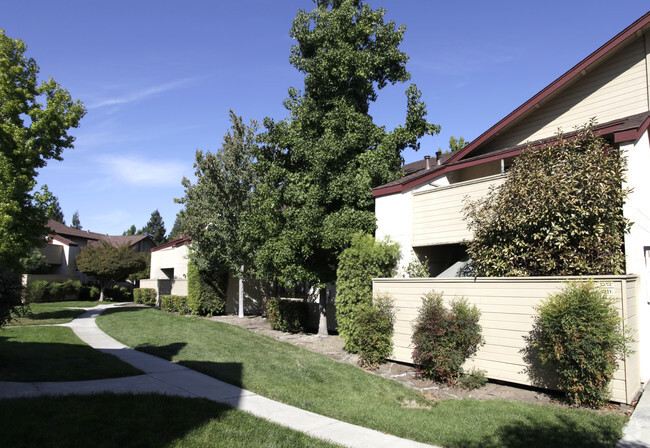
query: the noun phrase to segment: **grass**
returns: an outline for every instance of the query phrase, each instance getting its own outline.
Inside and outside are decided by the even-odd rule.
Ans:
[[[314,412],[402,437],[447,447],[613,447],[621,436],[624,419],[613,415],[604,416],[587,410],[574,410],[504,401],[449,400],[433,403],[426,401],[421,394],[397,382],[369,374],[356,367],[335,362],[327,357],[234,326],[202,319],[172,315],[154,309],[136,308],[123,308],[108,310],[97,319],[100,328],[125,344],[145,352],[168,359],[270,398]]]
[[[49,325],[67,323],[71,321],[76,317],[84,313],[84,310],[72,309],[69,307],[85,307],[85,308],[97,306],[101,302],[93,301],[67,301],[63,302],[34,303],[30,304],[30,312],[25,316],[17,317],[8,324],[11,326],[37,325]]]
[[[185,448],[236,447],[334,447],[334,445],[311,438],[303,434],[266,421],[230,407],[203,399],[195,399],[157,395],[126,395],[98,394],[91,397],[83,396],[47,397],[0,400],[0,421],[2,425],[2,446],[21,447],[93,447],[97,448],[128,447],[181,447]]]
[[[91,348],[78,338],[69,327],[41,327],[27,326],[25,327],[6,327],[0,331],[0,381],[71,381],[113,378],[141,374],[141,371],[111,355],[103,353]]]

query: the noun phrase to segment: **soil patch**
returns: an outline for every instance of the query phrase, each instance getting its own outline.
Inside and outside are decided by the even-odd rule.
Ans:
[[[428,399],[434,402],[447,399],[457,399],[470,398],[480,400],[499,399],[562,407],[568,407],[560,402],[561,395],[554,392],[510,384],[490,381],[483,387],[470,391],[457,387],[452,387],[421,378],[412,365],[388,361],[374,370],[366,370],[370,373],[398,381],[409,387],[417,390],[424,394]],[[234,315],[212,316],[208,319],[239,326],[258,333],[328,356],[336,361],[358,366],[358,355],[347,353],[343,348],[343,340],[337,335],[331,335],[325,339],[315,334],[304,333],[294,334],[285,333],[271,329],[268,319],[258,316],[247,316],[241,319]],[[611,403],[596,412],[605,414],[612,413],[628,417],[633,411],[633,406]]]

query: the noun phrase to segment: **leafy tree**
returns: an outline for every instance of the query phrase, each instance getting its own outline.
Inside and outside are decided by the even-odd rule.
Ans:
[[[590,123],[577,131],[576,135],[570,138],[559,135],[556,142],[540,148],[527,148],[515,159],[504,184],[492,190],[485,199],[467,204],[464,213],[475,238],[468,243],[468,251],[475,265],[476,276],[592,275],[620,274],[624,272],[623,238],[631,223],[623,216],[622,207],[627,191],[621,187],[624,181],[625,163],[619,148],[610,146],[594,132],[594,124]]]
[[[102,246],[88,246],[81,251],[75,258],[77,269],[82,272],[97,279],[100,283],[100,301],[104,301],[104,293],[107,286],[112,282],[124,280],[130,275],[142,270],[146,268],[146,262],[141,253],[137,253],[127,245],[115,247],[106,242],[102,242]]]
[[[402,152],[407,147],[418,149],[418,140],[422,135],[439,133],[439,127],[425,121],[426,108],[415,85],[410,85],[406,91],[406,123],[390,132],[374,123],[369,113],[369,104],[377,99],[377,91],[389,84],[407,81],[410,77],[405,65],[409,57],[399,49],[405,30],[404,26],[397,27],[392,21],[384,22],[384,9],[372,10],[368,5],[352,0],[322,1],[311,12],[299,11],[289,34],[298,42],[291,49],[290,63],[304,74],[304,92],[291,88],[285,104],[291,117],[277,123],[268,117],[264,121],[266,132],[259,138],[264,144],[258,154],[256,167],[263,176],[263,183],[256,186],[256,210],[266,217],[253,225],[259,246],[256,252],[256,263],[267,276],[289,282],[307,281],[321,290],[321,318],[318,334],[326,335],[324,285],[335,279],[338,255],[350,244],[351,236],[358,232],[373,233],[375,229],[374,203],[371,192],[373,187],[386,183],[401,176]]]
[[[438,148],[439,151],[447,153],[448,152],[454,152],[462,149],[469,143],[467,142],[466,142],[462,136],[457,139],[452,135],[449,140],[449,150],[447,151],[442,151],[442,148]]]
[[[125,231],[124,231],[122,235],[125,236],[132,236],[140,233],[142,232],[137,230],[135,225],[131,225],[131,227]]]
[[[22,268],[22,273],[31,274],[42,274],[47,272],[50,267],[50,265],[47,261],[46,257],[38,250],[33,250],[29,257],[22,258],[20,261]]]
[[[25,56],[26,44],[20,40],[9,38],[0,28],[0,327],[9,319],[11,310],[20,300],[20,283],[15,273],[20,269],[20,259],[28,256],[31,249],[43,245],[47,219],[45,211],[35,204],[31,192],[34,187],[37,169],[44,167],[48,159],[61,160],[64,149],[73,147],[74,137],[68,134],[68,130],[77,126],[85,111],[82,103],[73,100],[68,92],[51,79],[40,84],[37,79],[39,68],[34,60]]]
[[[231,128],[224,138],[222,146],[216,154],[197,151],[195,164],[196,184],[192,185],[185,177],[182,182],[185,189],[185,196],[177,201],[186,206],[176,220],[182,222],[184,231],[192,235],[192,250],[190,257],[201,273],[225,271],[237,276],[242,275],[242,267],[246,265],[250,266],[250,255],[252,250],[244,229],[253,212],[251,198],[253,187],[253,155],[256,148],[255,137],[258,127],[257,123],[253,121],[248,126],[231,109],[230,114]]]
[[[72,227],[81,231],[82,227],[80,223],[79,212],[80,211],[76,210],[73,215],[72,220]]]
[[[41,188],[41,192],[34,192],[34,204],[45,212],[45,216],[48,218],[59,222],[65,225],[64,215],[62,211],[57,197],[49,191],[48,185],[44,184]]]
[[[163,220],[157,209],[152,212],[150,219],[146,225],[136,234],[143,234],[151,237],[154,242],[157,246],[163,244],[167,242],[167,238],[165,237],[166,231]]]

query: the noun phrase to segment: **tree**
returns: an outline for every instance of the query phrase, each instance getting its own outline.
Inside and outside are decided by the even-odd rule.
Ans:
[[[16,274],[20,268],[20,259],[28,256],[31,249],[43,245],[47,219],[45,211],[34,203],[32,194],[38,169],[44,167],[48,159],[61,160],[64,149],[73,147],[74,137],[68,134],[68,129],[77,127],[85,112],[82,103],[71,98],[70,94],[52,79],[38,84],[39,68],[34,60],[25,56],[26,44],[20,40],[9,38],[0,28],[0,327],[10,318],[12,309],[20,300],[20,281]]]
[[[590,123],[577,131],[576,135],[568,138],[560,134],[554,143],[538,148],[527,147],[515,160],[504,183],[500,187],[492,189],[485,199],[466,204],[465,215],[474,237],[467,245],[478,276],[599,275],[623,274],[624,270],[623,241],[631,223],[623,216],[622,206],[628,192],[622,188],[625,177],[625,162],[619,148],[610,146],[594,132],[594,123]]]
[[[72,220],[72,227],[81,231],[82,227],[80,223],[79,212],[80,211],[76,210],[73,215]]]
[[[396,27],[392,21],[384,22],[384,9],[375,11],[360,1],[348,0],[322,1],[311,12],[299,11],[289,34],[298,42],[291,49],[290,63],[304,74],[304,93],[292,88],[285,103],[291,118],[275,123],[270,117],[264,120],[266,132],[260,136],[261,145],[256,166],[264,181],[256,187],[256,210],[266,215],[252,236],[259,240],[255,263],[269,276],[287,282],[307,281],[320,290],[321,314],[319,334],[326,336],[325,301],[325,283],[335,280],[338,254],[349,245],[352,235],[359,232],[372,234],[376,227],[372,188],[401,177],[402,150],[408,147],[417,149],[420,136],[439,132],[439,126],[426,122],[426,107],[416,86],[412,84],[406,90],[406,123],[389,132],[374,123],[369,113],[369,104],[377,99],[377,91],[389,83],[406,82],[410,77],[405,65],[409,57],[398,48],[405,31],[405,26]]]
[[[183,226],[182,215],[180,211],[176,216],[173,226],[169,234],[169,238],[170,240],[182,237],[187,233]]]
[[[47,184],[41,185],[41,192],[34,192],[33,199],[36,206],[44,210],[46,218],[54,220],[63,224],[65,224],[64,215],[62,211],[57,197],[49,191]]]
[[[106,242],[102,242],[102,246],[88,246],[82,250],[75,259],[78,270],[88,275],[96,278],[100,283],[100,301],[104,301],[104,292],[106,287],[112,282],[125,280],[128,276],[146,268],[146,261],[142,254],[134,251],[127,245],[115,247]]]
[[[242,281],[244,265],[250,266],[252,249],[244,229],[254,212],[251,200],[254,182],[252,168],[254,153],[256,149],[255,136],[258,129],[257,123],[252,121],[248,127],[231,109],[230,114],[231,128],[224,138],[222,146],[216,154],[197,151],[195,165],[196,184],[192,185],[185,177],[182,182],[185,189],[185,196],[176,201],[186,205],[179,217],[184,229],[192,235],[192,247],[191,258],[201,273],[225,271],[240,278],[240,317],[243,317],[243,288]]]
[[[442,151],[442,148],[438,148],[439,153],[440,152],[445,152],[445,153],[458,151],[464,148],[468,143],[468,141],[467,143],[461,135],[458,140],[452,135],[449,140],[449,150],[447,151]]]
[[[166,236],[165,238],[166,231],[163,220],[157,209],[152,212],[149,222],[141,230],[138,234],[143,234],[151,237],[154,242],[157,246],[167,242]]]
[[[125,236],[132,236],[140,233],[142,232],[137,230],[135,225],[131,225],[131,227],[125,231],[124,231],[122,235]]]

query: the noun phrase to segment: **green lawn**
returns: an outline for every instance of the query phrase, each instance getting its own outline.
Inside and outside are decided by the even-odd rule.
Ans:
[[[23,327],[7,327],[0,330],[0,381],[73,381],[120,377],[141,374],[142,372],[114,356],[100,352],[88,346],[76,336],[70,328],[49,326],[41,327],[25,326]]]
[[[97,319],[100,328],[126,345],[179,363],[212,376],[276,400],[334,418],[422,442],[450,447],[613,447],[620,438],[625,419],[615,416],[603,416],[587,410],[571,410],[505,401],[448,400],[430,404],[418,393],[394,381],[372,375],[356,367],[335,362],[327,357],[234,326],[202,319],[172,315],[154,309],[136,308],[122,308],[108,310]],[[404,404],[413,402],[429,409],[418,409]]]
[[[331,447],[336,446],[309,437],[303,434],[266,421],[230,407],[202,399],[195,399],[157,395],[125,395],[99,394],[91,396],[74,396],[0,400],[0,419],[2,430],[2,446],[13,447],[66,448],[161,447],[203,448],[218,447]]]
[[[30,304],[30,311],[27,316],[16,318],[9,323],[10,326],[39,325],[47,325],[67,323],[85,312],[84,310],[76,309],[72,309],[69,307],[92,307],[96,306],[101,302],[93,301],[68,301],[64,302],[34,303]]]

